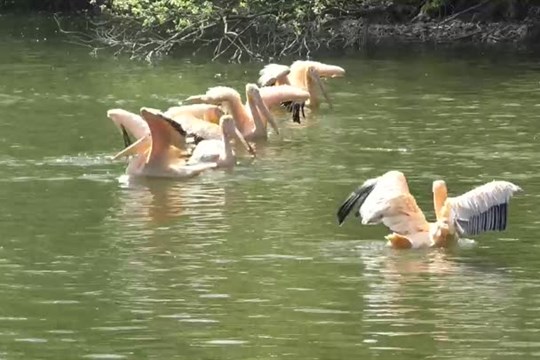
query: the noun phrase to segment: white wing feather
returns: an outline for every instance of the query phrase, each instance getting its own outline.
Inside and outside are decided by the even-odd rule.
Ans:
[[[218,162],[220,155],[224,153],[224,145],[223,141],[219,140],[203,140],[196,146],[189,160],[188,159],[188,164],[193,164],[207,162]]]
[[[265,66],[259,73],[260,76],[257,83],[261,86],[266,86],[271,85],[279,78],[288,75],[290,71],[290,69],[288,66],[279,64],[272,63]]]
[[[375,224],[382,223],[398,234],[407,235],[425,231],[429,231],[429,225],[426,220],[424,215],[418,206],[414,197],[410,194],[406,179],[402,172],[395,171],[390,171],[376,179],[376,183],[372,191],[359,209],[359,213],[362,219],[362,224]]]
[[[518,186],[508,181],[492,181],[476,188],[460,196],[447,199],[450,203],[451,207],[450,221],[455,224],[461,235],[474,235],[485,231],[504,230],[506,226],[507,218],[507,206],[510,199],[514,193],[522,189]]]

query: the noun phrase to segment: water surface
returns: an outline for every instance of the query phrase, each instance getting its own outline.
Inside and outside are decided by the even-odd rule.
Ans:
[[[327,82],[336,106],[331,110],[324,106],[298,126],[280,115],[281,135],[272,134],[266,145],[259,145],[256,160],[243,159],[233,172],[214,171],[185,182],[147,181],[126,184],[118,181],[126,165],[107,158],[121,148],[122,139],[105,115],[107,109],[119,107],[136,112],[143,105],[162,109],[218,83],[242,89],[247,82],[254,82],[261,64],[207,64],[202,60],[170,59],[151,66],[110,56],[90,57],[88,50],[34,35],[21,37],[11,31],[0,41],[0,182],[1,243],[0,252],[0,359],[270,359],[528,359],[540,357],[540,307],[538,269],[540,224],[535,212],[540,186],[538,122],[540,110],[540,75],[535,57],[509,54],[417,53],[413,55],[378,53],[346,59],[325,59],[347,69],[347,78]],[[334,215],[339,204],[358,183],[391,169],[403,170],[420,205],[431,219],[431,182],[439,177],[447,180],[451,194],[459,194],[493,178],[514,181],[526,190],[512,201],[508,232],[479,235],[476,246],[462,249],[402,252],[384,247],[385,227],[362,227],[353,220],[338,228]]]

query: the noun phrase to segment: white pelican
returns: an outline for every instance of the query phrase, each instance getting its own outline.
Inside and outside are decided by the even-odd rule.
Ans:
[[[319,90],[331,107],[332,105],[329,96],[320,78],[332,77],[331,78],[345,76],[345,70],[338,66],[326,64],[315,61],[300,60],[295,62],[289,67],[284,65],[274,64],[267,64],[260,72],[260,76],[258,82],[260,86],[285,85],[290,85],[308,91],[310,97],[306,104],[312,108],[318,108],[320,104]]]
[[[211,162],[216,163],[218,167],[231,167],[235,165],[236,161],[236,156],[230,141],[236,136],[250,153],[254,154],[254,153],[251,147],[242,136],[238,136],[233,117],[229,115],[223,115],[220,120],[220,126],[222,134],[222,140],[210,139],[199,142],[193,151],[187,163],[192,164],[207,162]]]
[[[195,176],[206,170],[218,167],[218,163],[200,163],[189,165],[182,157],[183,144],[185,147],[185,137],[187,134],[183,128],[175,121],[163,115],[160,111],[147,108],[141,108],[141,116],[148,125],[150,130],[150,136],[143,137],[137,142],[132,145],[132,147],[143,140],[149,138],[151,139],[150,148],[146,147],[141,151],[137,151],[135,156],[130,159],[128,166],[126,170],[126,174],[132,176],[176,178],[187,178]],[[124,155],[128,154],[123,150]],[[119,153],[115,158],[120,157]]]
[[[263,101],[260,94],[259,89],[255,84],[246,84],[246,105],[242,104],[240,94],[235,90],[229,87],[221,86],[209,88],[205,94],[192,96],[185,100],[188,103],[200,103],[219,104],[224,108],[225,112],[233,116],[236,125],[246,140],[267,139],[267,123],[270,123],[276,133],[279,134],[279,130],[275,121],[272,115]]]
[[[522,189],[516,185],[505,181],[493,181],[480,186],[458,197],[447,197],[447,187],[443,180],[433,181],[433,199],[436,218],[436,222],[428,223],[424,215],[418,206],[415,199],[410,193],[405,176],[400,171],[390,171],[379,177],[368,180],[349,195],[337,211],[338,222],[340,226],[353,209],[361,218],[362,224],[377,224],[384,223],[393,233],[386,236],[390,246],[398,248],[446,247],[455,243],[460,236],[470,236],[489,231],[501,231],[506,229],[508,204],[511,197],[514,193]]]

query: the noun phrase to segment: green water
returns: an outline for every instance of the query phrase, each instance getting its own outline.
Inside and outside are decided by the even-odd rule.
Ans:
[[[86,49],[33,36],[21,37],[14,31],[0,38],[0,359],[236,359],[528,359],[540,357],[540,337],[539,222],[536,212],[540,190],[540,138],[540,73],[537,58],[513,54],[465,55],[461,52],[377,53],[346,59],[324,59],[347,69],[347,78],[327,82],[335,103],[333,111],[324,106],[299,126],[281,117],[282,135],[272,135],[253,162],[245,159],[231,172],[215,171],[185,182],[150,181],[126,185],[117,181],[127,164],[106,158],[121,148],[122,139],[105,115],[106,109],[120,107],[134,111],[145,105],[162,109],[218,83],[242,89],[245,83],[255,81],[260,64],[227,65],[171,59],[152,66],[106,56],[90,57]],[[335,217],[337,206],[359,182],[391,169],[404,170],[420,205],[431,219],[431,180],[445,178],[454,196],[491,179],[511,180],[525,188],[511,203],[508,231],[479,236],[475,247],[455,250],[393,251],[384,246],[385,227],[363,227],[353,220],[338,228]]]

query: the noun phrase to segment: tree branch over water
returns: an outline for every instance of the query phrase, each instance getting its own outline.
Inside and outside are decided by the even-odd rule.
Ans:
[[[527,0],[503,0],[499,1],[477,0],[302,0],[276,0],[269,2],[262,0],[156,0],[151,3],[139,0],[109,0],[108,4],[100,4],[102,12],[99,21],[87,20],[87,33],[67,31],[61,27],[61,23],[57,18],[58,28],[75,42],[97,49],[112,48],[117,53],[127,53],[133,58],[151,60],[178,50],[192,49],[196,52],[206,49],[211,53],[212,60],[224,58],[234,61],[274,59],[286,56],[308,57],[319,50],[358,49],[370,44],[386,41],[443,43],[461,41],[494,43],[499,42],[519,43],[531,38],[538,30],[540,7]]]

